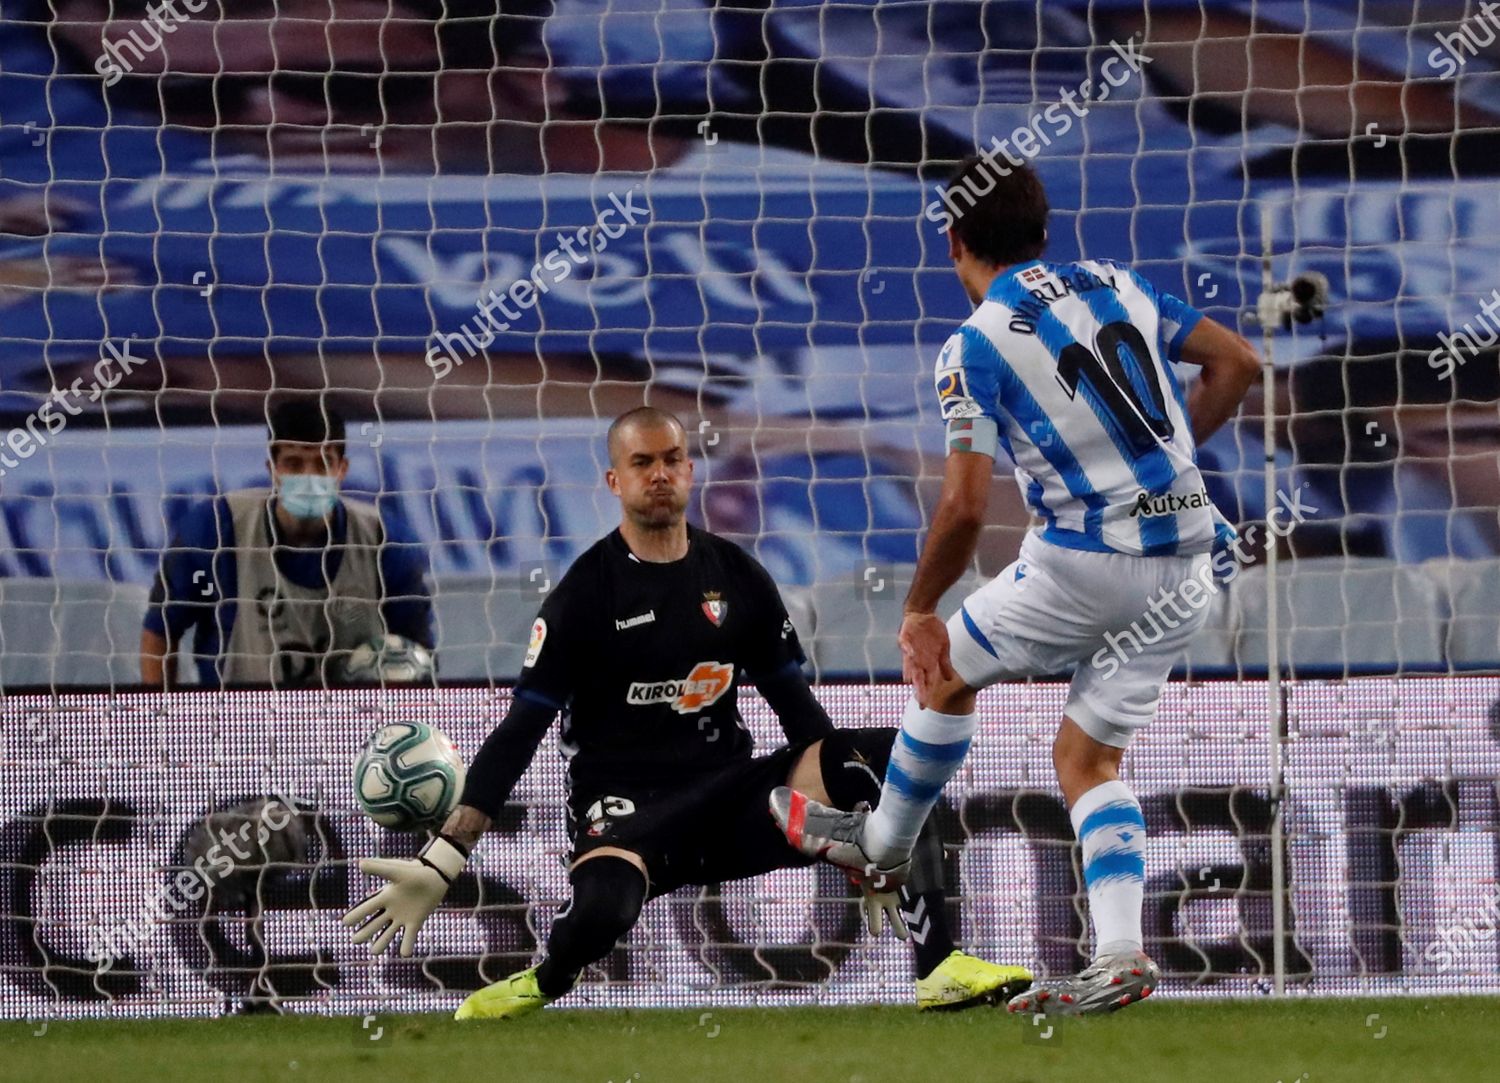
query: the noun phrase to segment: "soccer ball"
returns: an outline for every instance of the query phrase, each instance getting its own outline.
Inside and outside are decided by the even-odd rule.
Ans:
[[[350,652],[343,665],[343,678],[346,682],[356,684],[406,683],[429,682],[435,673],[432,653],[420,644],[400,636],[388,634],[373,637]]]
[[[419,722],[395,722],[382,727],[370,739],[356,761],[354,772],[355,794],[360,807],[380,826],[401,831],[438,826],[458,803],[466,775],[464,763],[448,738],[435,728]]]

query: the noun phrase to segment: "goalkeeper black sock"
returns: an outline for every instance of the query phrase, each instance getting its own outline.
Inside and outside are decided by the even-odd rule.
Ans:
[[[916,978],[925,978],[956,949],[947,918],[942,842],[930,816],[918,838],[912,857],[913,866],[909,881],[900,891],[902,917],[907,924],[915,959]]]
[[[945,876],[942,839],[931,816],[919,835],[912,854],[912,874],[900,893],[902,913],[910,931],[917,978],[925,978],[956,949],[946,915]],[[822,741],[819,764],[824,786],[834,807],[851,810],[862,806],[873,807],[879,802],[882,780],[889,762],[891,748],[899,731],[895,727],[837,730]]]
[[[638,868],[623,858],[607,856],[584,861],[571,872],[572,897],[554,920],[547,947],[547,955],[537,969],[536,976],[540,991],[550,999],[562,996],[572,989],[583,969],[605,957],[638,920],[647,892],[646,878]]]

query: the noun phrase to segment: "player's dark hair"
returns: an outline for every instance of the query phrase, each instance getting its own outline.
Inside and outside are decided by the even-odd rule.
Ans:
[[[282,400],[271,407],[268,414],[268,438],[272,463],[276,462],[279,443],[286,442],[310,444],[334,444],[340,457],[345,455],[346,426],[344,417],[332,406],[320,398],[295,398]]]
[[[1049,206],[1042,182],[1030,165],[1015,166],[1002,158],[988,159],[971,154],[956,169],[946,186],[944,200],[953,223],[951,228],[971,254],[990,265],[1010,265],[1040,258],[1046,246]]]
[[[677,417],[670,412],[656,407],[646,405],[634,408],[618,416],[611,424],[607,432],[606,441],[609,460],[612,464],[615,459],[621,432],[627,427],[637,425],[649,427],[658,426],[674,426],[685,434],[685,428]]]

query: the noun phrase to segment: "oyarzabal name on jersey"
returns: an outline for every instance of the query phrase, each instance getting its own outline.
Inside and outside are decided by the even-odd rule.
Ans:
[[[1130,517],[1152,517],[1170,514],[1185,510],[1212,507],[1212,502],[1206,490],[1200,490],[1199,492],[1181,496],[1168,493],[1156,496],[1143,491],[1137,495],[1136,502],[1130,513]]]
[[[1116,289],[1114,278],[1098,275],[1084,268],[1078,268],[1070,272],[1050,272],[1042,268],[1032,268],[1019,276],[1033,300],[1018,302],[1008,326],[1013,333],[1035,335],[1037,323],[1053,303],[1071,294],[1081,294],[1102,289]]]

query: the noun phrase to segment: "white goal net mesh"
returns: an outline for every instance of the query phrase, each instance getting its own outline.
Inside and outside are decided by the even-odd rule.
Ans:
[[[529,961],[564,890],[559,764],[545,748],[474,882],[434,927],[431,961],[370,968],[337,931],[339,907],[368,887],[348,859],[407,846],[355,812],[346,769],[377,719],[407,714],[440,724],[469,757],[501,714],[539,603],[572,560],[619,520],[601,477],[609,419],[646,401],[683,418],[698,464],[693,520],[750,548],[780,585],[836,722],[894,725],[902,697],[893,631],[942,472],[943,436],[930,376],[937,349],[970,310],[949,263],[938,184],[960,157],[988,147],[1036,164],[1053,207],[1048,258],[1114,258],[1263,345],[1254,312],[1264,283],[1326,276],[1327,315],[1265,339],[1276,379],[1199,450],[1210,495],[1251,544],[1127,768],[1151,825],[1147,930],[1172,977],[1166,992],[1245,992],[1274,987],[1273,910],[1283,913],[1281,978],[1314,991],[1494,988],[1495,847],[1500,637],[1500,274],[1497,270],[1500,26],[1477,3],[1302,0],[711,3],[707,0],[0,0],[0,716],[7,776],[0,853],[0,1014],[208,1011],[265,983],[308,1011],[439,1003]],[[422,689],[211,692],[234,618],[215,498],[268,484],[266,420],[275,404],[295,399],[346,420],[346,502],[379,512],[383,628],[433,646],[438,672]],[[659,903],[588,992],[597,1004],[898,1000],[909,995],[907,954],[861,936],[832,882],[794,872]],[[1073,842],[1045,754],[1063,686],[1043,681],[986,692],[980,747],[943,805],[957,932],[982,955],[1053,970],[1075,966],[1086,943]],[[158,887],[183,868],[185,839],[280,788],[301,787],[306,816],[280,856],[202,903],[141,919]],[[1030,520],[1022,496],[1000,475],[970,586],[1010,562]],[[1283,726],[1285,905],[1273,906],[1270,733]],[[177,644],[180,692],[143,689],[143,629]],[[112,928],[131,943],[106,970],[86,956]],[[776,731],[749,695],[745,711],[765,747]],[[1273,597],[1279,688],[1266,696]],[[279,671],[282,686],[322,682],[296,665]]]

